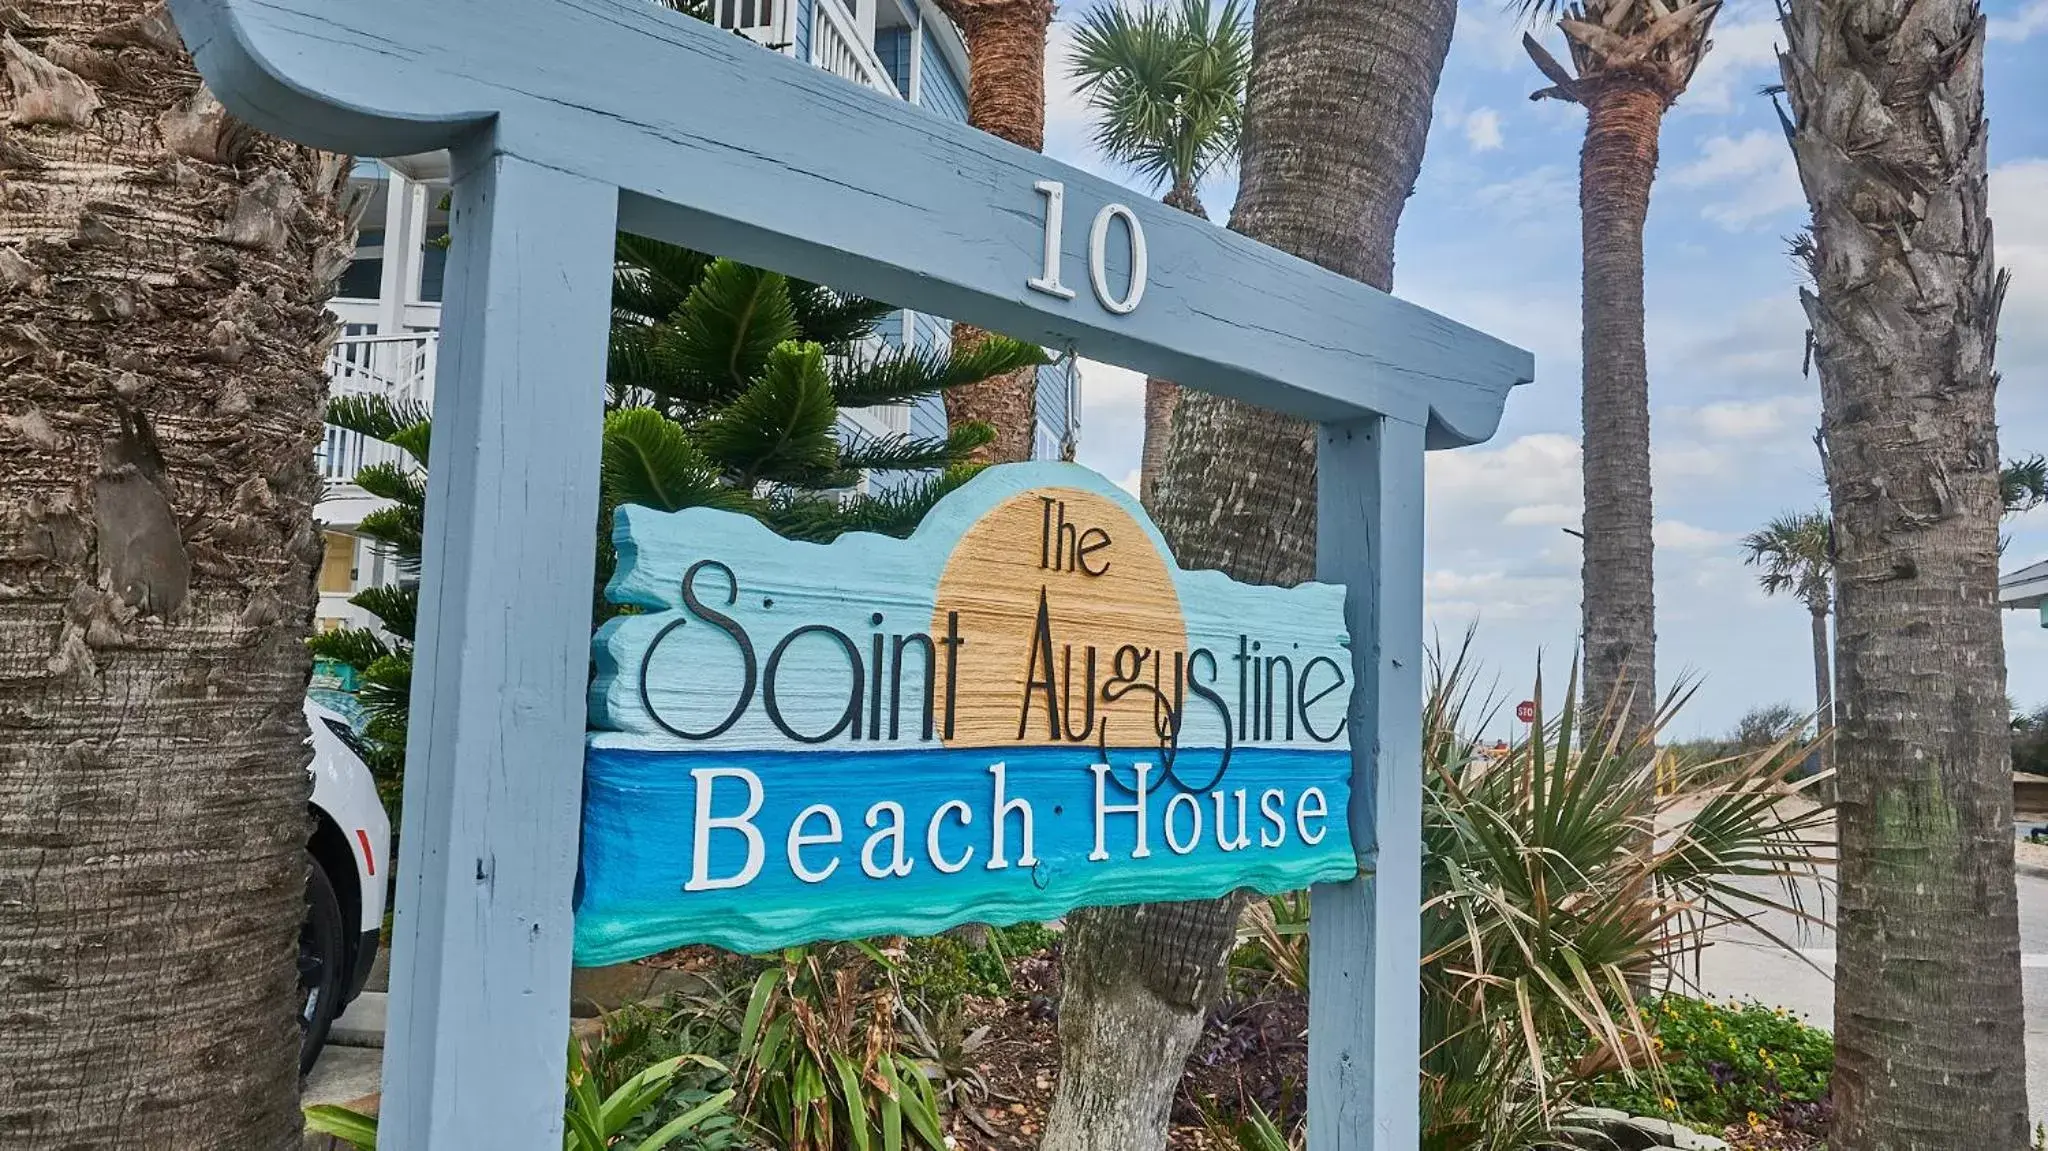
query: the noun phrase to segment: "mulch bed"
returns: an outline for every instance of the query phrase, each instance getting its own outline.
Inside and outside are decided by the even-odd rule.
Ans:
[[[1169,1146],[1174,1151],[1208,1151],[1215,1146],[1201,1122],[1204,1109],[1234,1115],[1251,1099],[1283,1123],[1298,1115],[1305,1102],[1307,1004],[1301,995],[1283,991],[1270,998],[1227,1002],[1211,1012],[1175,1097]],[[1043,955],[1023,958],[1012,967],[1016,994],[1008,999],[977,999],[970,1010],[970,1026],[989,1028],[986,1044],[977,1053],[977,1066],[989,1084],[992,1096],[970,1115],[955,1111],[949,1130],[964,1151],[1036,1151],[1059,1073],[1056,1003],[1060,976],[1056,957]]]

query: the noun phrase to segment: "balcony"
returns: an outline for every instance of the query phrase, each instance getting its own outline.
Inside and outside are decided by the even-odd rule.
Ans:
[[[853,16],[840,0],[814,0],[814,18],[811,43],[811,64],[828,72],[898,98],[903,96],[866,36],[862,34]]]
[[[325,363],[330,380],[330,397],[369,396],[427,409],[431,407],[439,332],[429,331],[392,335],[345,335],[337,340]],[[319,469],[331,488],[352,483],[358,471],[369,465],[404,461],[404,453],[389,445],[330,425],[326,427],[319,455]]]

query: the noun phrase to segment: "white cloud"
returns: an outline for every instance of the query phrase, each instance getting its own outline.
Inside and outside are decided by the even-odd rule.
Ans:
[[[1503,139],[1500,115],[1491,107],[1482,107],[1472,112],[1464,118],[1464,132],[1469,149],[1476,153],[1497,150],[1503,146]]]
[[[1817,421],[1817,398],[1811,395],[1795,394],[1750,401],[1724,401],[1707,404],[1691,410],[1686,417],[1694,429],[1712,439],[1758,440],[1797,428],[1803,436]]]
[[[2044,31],[2048,31],[2048,0],[2035,0],[2012,17],[1991,19],[1988,24],[1987,35],[1994,40],[2010,42],[2023,42]]]
[[[1768,4],[1750,4],[1724,14],[1714,27],[1711,48],[1677,106],[1679,111],[1724,114],[1735,110],[1738,99],[1762,99],[1754,93],[1764,83],[1777,79],[1777,47],[1783,40],[1781,28]]]
[[[1577,508],[1581,499],[1580,448],[1577,438],[1557,433],[1540,433],[1520,437],[1498,448],[1484,446],[1430,454],[1427,458],[1428,494],[1431,505],[1452,509],[1498,509],[1502,519],[1520,509],[1550,505]]]
[[[1805,202],[1793,155],[1782,134],[1755,129],[1739,137],[1720,135],[1706,140],[1699,158],[1672,173],[1671,183],[1678,188],[1712,188],[1731,183],[1738,185],[1730,197],[1703,206],[1701,214],[1730,231],[1742,231],[1785,210],[1804,206]]]
[[[2003,306],[1998,362],[2007,382],[2000,395],[2001,414],[2008,416],[2018,402],[2040,402],[2040,382],[2048,378],[2048,157],[2001,164],[1989,176],[1996,259],[2012,276]]]
[[[1680,552],[1709,552],[1726,547],[1735,541],[1734,535],[1703,528],[1673,519],[1657,520],[1653,526],[1652,534],[1654,546]]]
[[[1577,503],[1547,503],[1513,507],[1501,520],[1504,525],[1542,527],[1575,527],[1581,522],[1583,511]]]
[[[1082,412],[1077,461],[1108,477],[1126,476],[1123,486],[1135,490],[1143,433],[1144,374],[1107,363],[1082,358],[1079,363]]]

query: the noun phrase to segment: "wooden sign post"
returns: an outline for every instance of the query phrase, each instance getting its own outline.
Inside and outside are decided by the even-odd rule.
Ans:
[[[972,845],[983,869],[942,898],[1030,913],[1062,903],[1314,878],[1309,1133],[1315,1151],[1413,1149],[1417,1136],[1423,451],[1484,441],[1533,362],[1523,351],[1037,155],[636,0],[170,0],[179,28],[214,94],[253,126],[334,151],[380,156],[452,151],[454,234],[437,393],[380,1139],[394,1150],[558,1147],[572,947],[597,957],[708,933],[674,890],[643,902],[644,868],[674,866],[710,900],[760,853],[762,899],[801,891],[724,937],[736,945],[815,932],[800,921],[851,884],[941,882]],[[1031,766],[1066,739],[1002,731],[1023,701],[976,697],[974,671],[953,697],[955,729],[925,753],[975,763],[985,790],[876,813],[902,772],[815,802],[750,787],[652,739],[647,722],[693,731],[712,705],[662,697],[658,638],[620,626],[601,640],[614,663],[596,709],[613,733],[593,736],[584,923],[573,910],[585,768],[588,597],[614,229],[637,232],[1084,354],[1320,423],[1318,579],[1345,589],[1347,799],[1327,783],[1328,817],[1300,783],[1276,802],[1289,836],[1241,872],[1213,838],[1218,789],[1234,836],[1236,787],[1181,789],[1210,822],[1185,860],[1230,859],[1212,881],[1191,881],[1166,858],[1135,858],[1137,814],[1117,815],[1108,788],[1134,785],[1144,707],[1119,703],[1095,762],[1110,761],[1099,805],[1087,767],[1063,782]],[[889,667],[881,724],[923,724],[923,703],[896,705],[896,637],[906,637],[904,682],[932,694],[921,642],[939,647],[953,605],[983,601],[978,525],[1041,488],[1067,485],[1131,520],[1097,524],[1148,576],[1103,599],[1071,642],[1183,651],[1184,670],[1216,641],[1222,587],[1137,546],[1148,526],[1106,490],[1063,474],[989,481],[963,508],[885,559],[938,580],[905,585],[868,625],[842,611],[875,588],[850,579],[833,599],[773,608],[718,601],[751,590],[736,526],[624,523],[654,562],[619,587],[694,629],[718,626],[682,597],[690,565],[712,560],[689,585],[768,653],[802,627],[829,626],[785,647],[783,665],[815,664],[791,681],[789,732],[843,742],[811,755],[896,755],[851,747],[876,731],[875,638]],[[665,859],[604,828],[606,787],[647,766],[632,744],[679,757],[665,783],[691,805],[690,855]],[[1037,604],[1006,587],[980,642],[1030,649]],[[730,742],[784,734],[768,714],[764,681],[749,700],[729,680]],[[1028,846],[1043,863],[1040,897],[990,871],[999,818],[1012,879]],[[1334,639],[1328,614],[1305,610],[1300,626],[1263,632],[1316,651]],[[637,649],[653,675],[637,713],[625,665]],[[1319,754],[1314,746],[1240,749],[1247,781],[1262,755]],[[1069,570],[1055,578],[1071,611],[1084,576]],[[836,649],[840,712],[820,693]],[[1293,715],[1327,731],[1324,703]],[[1097,860],[1092,818],[1111,819]],[[1187,704],[1188,743],[1203,711]]]

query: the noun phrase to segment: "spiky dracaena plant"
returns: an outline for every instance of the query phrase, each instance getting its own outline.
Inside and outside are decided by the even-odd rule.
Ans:
[[[597,538],[600,584],[611,571],[610,514],[623,503],[671,510],[713,506],[754,515],[790,538],[824,541],[851,530],[907,535],[935,502],[972,474],[965,461],[991,434],[983,425],[956,426],[946,438],[849,434],[840,428],[841,409],[906,403],[1046,361],[1042,348],[995,336],[966,349],[938,350],[879,346],[868,338],[890,306],[645,238],[621,235],[618,242]],[[397,586],[366,589],[351,600],[380,619],[383,632],[344,628],[312,639],[315,654],[358,669],[376,769],[388,785],[402,768],[418,589],[407,580]],[[359,532],[385,548],[408,576],[419,570],[431,422],[425,409],[374,398],[340,396],[329,404],[328,422],[403,449],[406,461],[363,468],[356,483],[391,505],[364,518]],[[862,478],[880,472],[917,472],[896,484],[853,493]]]
[[[1550,1144],[1576,1081],[1601,1073],[1654,1076],[1653,1026],[1636,1007],[1631,975],[1651,968],[1684,983],[1709,930],[1740,922],[1764,932],[1758,916],[1773,907],[1812,920],[1827,809],[1796,794],[1786,780],[1807,755],[1788,738],[1730,761],[1681,767],[1654,749],[1658,734],[1690,696],[1686,688],[1667,693],[1648,728],[1623,721],[1619,699],[1596,717],[1580,708],[1576,681],[1568,685],[1560,714],[1546,723],[1539,676],[1532,738],[1496,758],[1475,739],[1468,671],[1462,649],[1453,659],[1434,658],[1425,730],[1424,1087],[1427,1148],[1517,1149]]]

